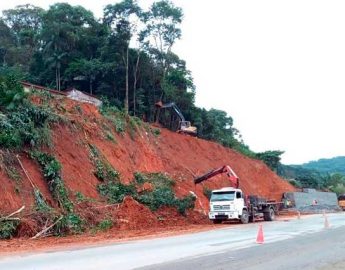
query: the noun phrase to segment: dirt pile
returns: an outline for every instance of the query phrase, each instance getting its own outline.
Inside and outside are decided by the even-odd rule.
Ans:
[[[117,228],[122,230],[160,227],[165,224],[203,224],[208,222],[204,215],[208,209],[208,201],[204,193],[204,188],[215,189],[230,185],[225,175],[221,175],[199,185],[195,186],[193,182],[193,178],[210,170],[225,165],[230,165],[240,178],[240,187],[248,194],[254,194],[264,196],[271,199],[280,200],[283,192],[295,190],[292,186],[272,172],[263,162],[251,159],[218,144],[201,139],[175,133],[165,129],[161,129],[161,134],[157,135],[152,131],[153,127],[140,125],[125,132],[115,132],[114,123],[102,116],[94,106],[73,101],[63,97],[53,98],[52,107],[67,120],[55,126],[52,134],[53,148],[47,150],[53,154],[62,165],[62,177],[71,199],[75,202],[78,194],[83,196],[102,205],[107,205],[106,200],[100,196],[97,190],[97,186],[100,182],[95,175],[95,165],[90,155],[90,145],[94,145],[111,166],[119,172],[123,183],[131,183],[134,172],[166,172],[176,183],[174,189],[178,197],[189,195],[191,191],[198,195],[195,211],[190,211],[184,216],[169,208],[161,209],[154,213],[128,196],[116,210],[109,211],[109,207],[99,208],[95,214],[99,220],[101,215],[111,215],[115,221]],[[7,214],[26,204],[26,215],[34,208],[34,200],[32,188],[21,168],[16,166],[21,175],[22,180],[16,182],[8,177],[4,170],[0,169],[0,214]],[[26,170],[34,182],[50,205],[56,206],[38,165],[30,158],[28,153],[22,152],[20,157]],[[28,220],[22,229],[23,233],[35,227]],[[85,213],[86,219],[92,220],[91,213]],[[145,186],[142,190],[150,190],[151,186]]]

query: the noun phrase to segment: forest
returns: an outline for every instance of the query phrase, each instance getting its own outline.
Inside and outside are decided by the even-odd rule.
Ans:
[[[173,46],[181,37],[181,23],[183,19],[183,11],[171,2],[164,0],[153,3],[147,10],[143,10],[135,0],[124,0],[118,3],[108,5],[104,8],[102,18],[97,19],[92,12],[80,6],[75,6],[65,3],[56,3],[47,10],[28,4],[4,11],[0,21],[0,47],[1,75],[13,74],[21,80],[61,91],[74,88],[102,98],[105,103],[117,107],[126,114],[137,117],[148,122],[153,122],[155,117],[155,103],[159,101],[166,102],[175,102],[185,116],[198,130],[198,137],[216,141],[252,157],[256,156],[242,140],[239,132],[233,125],[233,119],[225,111],[214,109],[206,110],[195,106],[195,89],[191,72],[186,67],[186,62],[173,52]],[[173,128],[179,119],[169,110],[162,124],[166,127]]]

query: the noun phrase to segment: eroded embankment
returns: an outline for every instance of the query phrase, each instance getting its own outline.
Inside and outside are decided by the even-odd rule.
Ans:
[[[263,162],[251,159],[218,144],[197,138],[175,133],[165,129],[161,129],[159,134],[153,127],[125,118],[123,123],[100,114],[94,106],[69,100],[64,97],[58,97],[50,101],[50,106],[65,120],[54,125],[52,136],[52,146],[40,149],[51,154],[61,165],[61,176],[70,200],[74,204],[73,212],[81,216],[82,220],[91,224],[97,228],[104,220],[111,220],[116,230],[140,229],[152,230],[164,226],[184,226],[188,224],[206,224],[209,220],[204,216],[208,202],[204,192],[204,188],[213,189],[228,186],[229,182],[225,175],[221,175],[199,185],[195,186],[193,182],[194,176],[204,173],[209,170],[224,165],[230,165],[240,178],[240,187],[248,194],[254,194],[264,196],[270,199],[280,200],[283,192],[295,190],[292,186],[272,172]],[[195,211],[187,210],[186,215],[181,215],[174,207],[164,207],[153,212],[147,207],[128,197],[121,203],[113,203],[108,201],[98,193],[98,187],[101,182],[96,172],[99,165],[92,154],[92,149],[97,149],[98,157],[120,173],[120,181],[125,184],[131,184],[134,172],[147,173],[159,172],[165,173],[176,182],[173,188],[179,198],[190,195],[190,190],[197,194],[198,198],[195,204]],[[24,205],[27,207],[23,213],[23,223],[19,228],[19,236],[31,236],[41,229],[39,225],[34,222],[35,200],[33,193],[33,186],[27,178],[20,166],[15,161],[13,164],[22,179],[15,181],[10,178],[3,168],[0,171],[0,210],[2,215],[8,214]],[[28,149],[19,153],[19,157],[34,186],[38,188],[49,205],[57,209],[61,208],[52,195],[42,174],[41,168]],[[41,101],[38,96],[33,101],[39,105]]]

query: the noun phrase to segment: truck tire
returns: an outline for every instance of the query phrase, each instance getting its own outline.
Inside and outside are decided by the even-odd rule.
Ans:
[[[241,217],[240,218],[241,223],[243,224],[247,224],[249,221],[249,215],[247,210],[243,210],[242,213]]]
[[[264,220],[267,221],[273,221],[275,218],[275,213],[273,208],[268,208],[270,209],[266,212],[264,212]]]
[[[222,220],[220,219],[214,219],[212,220],[214,224],[221,224],[222,222]]]

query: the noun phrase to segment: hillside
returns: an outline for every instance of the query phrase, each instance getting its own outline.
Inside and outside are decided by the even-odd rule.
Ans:
[[[34,236],[48,221],[52,223],[60,216],[67,215],[68,219],[61,219],[66,223],[57,223],[60,229],[56,232],[61,234],[66,226],[73,233],[73,229],[78,228],[77,233],[94,228],[107,229],[111,227],[117,230],[148,229],[152,230],[164,226],[184,226],[188,224],[205,224],[209,222],[204,214],[207,209],[208,200],[204,193],[204,188],[213,189],[229,185],[225,176],[219,176],[201,185],[194,186],[193,177],[214,168],[229,164],[236,172],[240,178],[240,187],[248,194],[256,194],[280,201],[283,192],[295,190],[292,186],[272,172],[263,162],[246,157],[233,150],[212,142],[154,127],[142,122],[135,118],[125,117],[119,113],[109,110],[102,114],[93,105],[70,100],[63,96],[52,96],[45,93],[36,93],[29,99],[39,107],[48,105],[58,120],[51,123],[51,141],[33,151],[32,147],[26,146],[20,150],[10,150],[0,148],[1,159],[0,212],[3,217],[25,205],[25,209],[21,214],[21,221],[15,235],[20,236]],[[175,183],[171,185],[177,197],[181,199],[177,208],[168,205],[154,209],[152,199],[165,200],[165,195],[172,196],[166,188],[170,185],[170,177]],[[188,205],[191,190],[197,195],[194,210],[186,206],[181,213],[179,207]],[[159,190],[166,193],[153,193],[158,180],[164,181],[164,188]],[[158,178],[148,181],[147,173],[163,173]],[[142,203],[139,203],[130,196],[125,196],[135,193]],[[27,176],[16,158],[17,153]],[[123,197],[110,197],[118,193]],[[38,190],[42,196],[33,195]],[[135,183],[133,174],[138,172]],[[122,184],[115,185],[117,178]]]
[[[343,156],[338,156],[340,157],[336,157],[328,159],[323,158],[315,161],[311,161],[307,163],[301,164],[300,167],[312,170],[320,171],[318,172],[323,173],[340,173],[345,175],[345,157]]]

